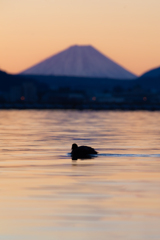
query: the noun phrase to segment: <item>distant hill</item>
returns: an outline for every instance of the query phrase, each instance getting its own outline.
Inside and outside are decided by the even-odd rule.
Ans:
[[[24,76],[16,75],[9,74],[5,72],[0,70],[0,92],[4,92],[5,90],[5,92],[9,91],[12,86],[19,86],[23,84],[25,82],[30,81],[28,82],[33,82],[37,87],[39,89],[44,89],[48,87],[45,83],[38,81],[37,81],[31,77],[29,78],[28,78]]]
[[[135,86],[143,88],[145,90],[152,90],[160,91],[160,78],[159,74],[160,68],[156,68],[146,73],[140,77],[135,79],[119,79],[105,78],[79,77],[59,76],[55,76],[33,75],[13,75],[0,71],[0,91],[8,91],[10,87],[14,86],[15,85],[20,85],[25,81],[32,81],[37,85],[39,89],[41,89],[45,90],[48,85],[50,89],[68,88],[74,90],[78,90],[88,92],[92,91],[95,92],[103,92],[107,90],[111,90],[118,86],[124,89],[131,89],[135,87]]]
[[[28,75],[27,74],[28,79],[30,77],[38,81],[48,84],[49,87],[53,89],[64,88],[69,88],[73,90],[81,90],[87,92],[91,91],[98,92],[102,92],[106,90],[111,90],[117,86],[122,88],[125,89],[133,88],[134,86],[138,86],[146,90],[156,89],[156,90],[160,91],[160,78],[155,77],[155,78],[142,77],[131,80],[123,79],[100,78],[95,78],[79,77],[49,76]]]
[[[141,76],[141,78],[160,78],[160,67],[153,69],[149,71],[148,71]]]
[[[135,79],[136,76],[119,65],[101,53],[91,46],[79,46],[75,45],[57,54],[50,57],[20,73],[24,75],[43,75],[47,76],[52,75],[57,76],[80,77],[102,78],[125,79]]]

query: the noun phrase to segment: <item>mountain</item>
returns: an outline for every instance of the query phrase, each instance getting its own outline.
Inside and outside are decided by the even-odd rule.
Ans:
[[[24,71],[19,74],[32,75],[43,75],[47,76],[51,75],[57,76],[61,76],[84,77],[104,78],[127,79],[135,79],[136,76],[105,56],[101,53],[91,46],[81,46],[75,45],[57,54],[52,56],[41,62]]]
[[[148,71],[141,76],[141,77],[145,78],[143,77],[148,78],[160,78],[160,67],[153,69],[149,71]]]

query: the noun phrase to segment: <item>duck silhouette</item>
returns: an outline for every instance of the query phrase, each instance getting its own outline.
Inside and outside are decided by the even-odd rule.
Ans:
[[[73,144],[72,145],[72,150],[71,152],[72,160],[83,159],[90,159],[94,157],[92,155],[98,154],[98,153],[94,148],[87,146],[81,146],[77,147],[79,146],[75,143]]]

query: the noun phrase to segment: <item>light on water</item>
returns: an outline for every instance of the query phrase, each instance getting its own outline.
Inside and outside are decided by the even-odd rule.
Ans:
[[[30,111],[0,111],[0,141],[1,145],[0,154],[0,239],[8,240],[31,239],[44,239],[89,240],[105,239],[114,240],[147,240],[160,239],[160,152],[159,148],[160,136],[160,112],[121,112],[93,111]],[[93,146],[99,153],[98,157],[93,159],[72,161],[70,156],[71,146],[74,142],[80,145]]]

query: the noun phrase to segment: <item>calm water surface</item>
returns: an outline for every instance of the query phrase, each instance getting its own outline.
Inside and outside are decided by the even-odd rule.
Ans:
[[[160,112],[143,112],[71,111],[0,111],[0,229],[0,239],[15,240],[43,239],[89,240],[105,239],[114,240],[148,240],[160,239],[160,149]],[[72,161],[69,154],[73,141],[80,145],[85,144],[93,147],[100,153],[97,158],[90,160],[83,160]]]

